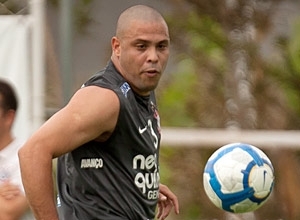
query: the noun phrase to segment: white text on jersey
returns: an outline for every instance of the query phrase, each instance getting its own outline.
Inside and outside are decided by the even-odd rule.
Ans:
[[[85,159],[81,159],[81,168],[93,168],[98,169],[103,167],[103,159],[101,158],[89,158]]]

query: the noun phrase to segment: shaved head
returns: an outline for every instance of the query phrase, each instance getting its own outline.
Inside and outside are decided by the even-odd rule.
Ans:
[[[168,33],[168,28],[166,23],[164,19],[160,13],[156,10],[148,6],[142,5],[136,5],[127,9],[123,12],[121,14],[118,19],[116,31],[116,35],[118,38],[122,38],[131,28],[131,24],[135,22],[139,22],[150,23],[158,22],[164,24],[166,28],[166,29]]]
[[[168,61],[170,40],[167,23],[159,12],[152,8],[144,5],[136,5],[125,10],[119,17],[116,30],[116,35],[111,39],[112,51],[111,59],[117,69],[130,85],[133,90],[138,94],[142,96],[148,96],[151,91],[155,89],[164,70]]]

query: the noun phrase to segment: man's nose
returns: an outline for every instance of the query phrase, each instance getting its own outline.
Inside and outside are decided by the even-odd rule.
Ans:
[[[147,60],[148,62],[152,62],[153,63],[157,62],[159,58],[157,49],[155,47],[151,47],[151,49],[150,47],[148,52],[147,56],[148,54]]]

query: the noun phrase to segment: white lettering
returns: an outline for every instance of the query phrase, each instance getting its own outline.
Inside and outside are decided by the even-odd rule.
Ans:
[[[160,180],[158,169],[156,154],[152,155],[150,155],[146,157],[142,155],[138,155],[133,158],[133,168],[136,170],[141,170],[136,175],[134,180],[135,184],[142,192],[142,193],[147,195],[147,198],[153,200],[153,199],[157,199],[158,195],[159,182]]]
[[[142,173],[138,173],[135,177],[135,183],[137,187],[141,189],[144,194],[146,191],[145,178],[143,174]]]
[[[158,188],[159,184],[159,178],[160,180],[159,173],[156,171],[152,173],[148,173],[144,174],[140,172],[136,174],[135,179],[135,185],[142,190],[143,193],[146,193],[146,189],[154,189]]]
[[[157,164],[156,166],[156,154],[154,155],[150,155],[147,157],[146,158],[142,155],[138,155],[133,158],[133,168],[135,169],[139,169],[137,168],[142,169],[140,170],[156,168]],[[140,164],[138,168],[138,164],[138,163]]]
[[[90,158],[86,159],[81,159],[81,168],[94,168],[98,169],[103,167],[103,162],[102,158]]]
[[[159,190],[152,190],[154,191],[150,190],[148,193],[148,197],[147,195],[148,199],[153,199],[151,200],[158,199],[159,195]]]

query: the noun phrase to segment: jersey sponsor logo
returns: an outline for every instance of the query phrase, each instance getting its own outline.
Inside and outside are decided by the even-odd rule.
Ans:
[[[149,128],[150,130],[151,135],[153,138],[153,144],[156,150],[158,146],[158,137],[154,130],[152,125],[152,121],[149,119],[146,126],[143,128],[139,127],[139,133],[142,134]]]
[[[139,133],[142,134],[147,130],[148,125],[143,128],[139,127]]]
[[[103,159],[101,158],[87,158],[85,159],[81,159],[81,167],[82,169],[93,168],[98,169],[103,167]]]
[[[129,84],[126,82],[124,83],[120,86],[120,88],[125,97],[127,98],[127,94],[130,89],[131,89]]]
[[[158,170],[157,159],[156,154],[145,157],[144,155],[138,154],[140,155],[136,155],[133,159],[133,169],[140,171],[135,175],[134,182],[135,184],[141,191],[149,200],[154,200],[158,199],[159,193],[158,188],[159,190],[159,182],[160,178]]]

